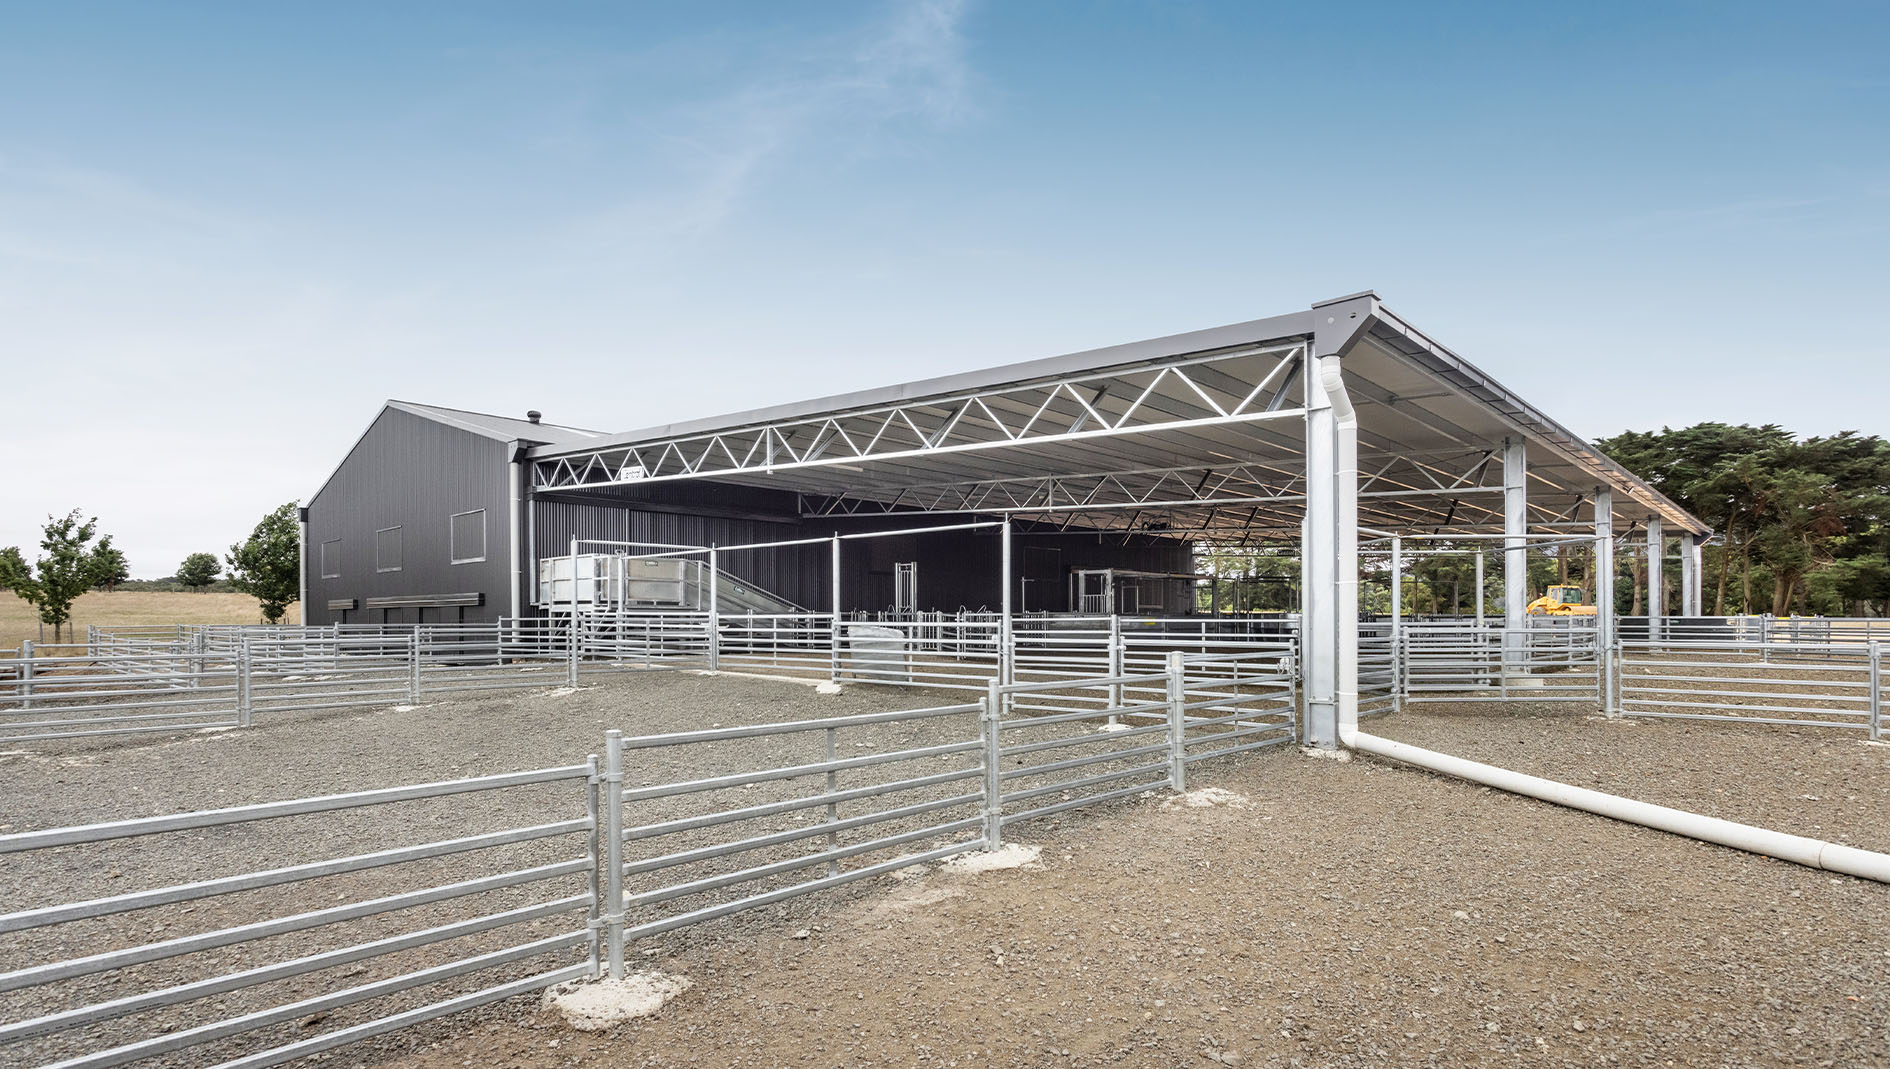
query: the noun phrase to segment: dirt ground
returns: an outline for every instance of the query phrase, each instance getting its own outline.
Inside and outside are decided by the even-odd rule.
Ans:
[[[879,878],[632,945],[635,965],[687,977],[695,985],[656,1016],[602,1033],[575,1033],[526,996],[312,1058],[317,1064],[438,1069],[462,1066],[1077,1066],[1890,1065],[1890,888],[1725,850],[1364,759],[1341,763],[1275,750],[1197,765],[1191,785],[1237,792],[1244,807],[1165,807],[1166,792],[1018,826],[1012,838],[1044,847],[1041,868],[958,877],[936,869],[907,879]],[[872,711],[937,701],[937,693],[853,686],[832,697],[789,683],[657,673],[615,680],[566,696],[495,694],[397,712],[308,714],[239,731],[167,740],[82,740],[0,755],[0,831],[51,826],[563,763],[594,749],[605,726],[636,732]],[[1569,706],[1431,706],[1369,722],[1386,736],[1661,803],[1890,851],[1890,748],[1867,746],[1856,732],[1675,722],[1609,722]],[[233,871],[343,851],[368,828],[311,817],[307,826],[219,845]],[[422,839],[477,817],[515,827],[520,808],[481,814],[445,804],[420,810]],[[8,891],[21,906],[72,898],[64,882],[93,871],[76,864]],[[195,858],[150,852],[154,878],[203,878]],[[44,955],[10,936],[29,961]]]
[[[1110,814],[1077,814],[1018,836],[1045,848],[1042,868],[960,877],[935,872],[811,912],[771,932],[682,948],[640,947],[643,966],[688,977],[695,985],[655,1016],[601,1033],[574,1033],[524,999],[472,1027],[408,1033],[420,1051],[376,1063],[413,1069],[467,1066],[1166,1066],[1189,1065],[1340,1066],[1890,1066],[1890,888],[1727,850],[1364,759],[1343,763],[1278,753],[1226,761],[1195,779],[1245,796],[1246,807],[1166,808],[1155,797]],[[1387,736],[1655,801],[1877,849],[1890,848],[1890,751],[1844,733],[1736,726],[1612,723],[1557,707],[1500,711],[1441,707],[1373,722]]]

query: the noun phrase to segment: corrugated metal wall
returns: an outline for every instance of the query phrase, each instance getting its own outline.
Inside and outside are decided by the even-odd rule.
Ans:
[[[479,593],[486,599],[480,607],[351,611],[348,622],[487,621],[509,613],[511,604],[511,467],[507,444],[394,409],[385,409],[309,507],[305,569],[309,598],[305,620],[322,625],[342,618],[325,607],[332,600]],[[963,515],[800,518],[795,494],[707,482],[620,489],[591,495],[596,502],[557,497],[533,501],[519,542],[526,611],[537,559],[568,553],[571,538],[723,546],[966,522]],[[873,611],[892,607],[894,564],[917,561],[921,609],[995,608],[1001,603],[999,534],[992,529],[845,541],[842,554],[842,609]],[[1020,524],[1014,542],[1018,608],[1038,611],[1068,609],[1066,577],[1071,569],[1108,567],[1175,572],[1191,571],[1191,551],[1184,542],[1151,538],[1037,531]],[[832,609],[829,544],[726,554],[724,571],[815,612]],[[485,509],[486,559],[478,563],[452,564],[449,520],[455,513]],[[377,531],[400,526],[401,561],[396,571],[377,571]],[[322,577],[322,545],[339,543],[339,577]]]
[[[326,609],[329,600],[351,598],[362,604],[372,597],[484,593],[486,603],[480,607],[349,612],[348,622],[426,622],[491,620],[510,612],[510,465],[506,444],[394,409],[384,409],[326,486],[309,502],[304,567],[308,596],[304,619],[313,625],[337,622],[341,616]],[[485,561],[453,565],[450,547],[450,518],[455,514],[484,508]],[[400,526],[400,567],[396,572],[377,569],[376,531]],[[339,577],[322,577],[322,545],[339,541]]]

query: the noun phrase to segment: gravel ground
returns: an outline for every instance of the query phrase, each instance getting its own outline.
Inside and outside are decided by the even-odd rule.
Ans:
[[[0,831],[20,831],[570,764],[601,748],[606,727],[636,735],[960,704],[965,695],[861,685],[831,696],[793,682],[659,672],[624,675],[576,692],[501,692],[416,708],[364,713],[306,713],[261,720],[255,730],[194,733],[177,740],[70,740],[0,752]],[[0,888],[13,908],[30,908],[584,816],[584,786],[572,781],[37,852],[0,869]],[[585,835],[572,834],[39,929],[0,940],[0,972],[586,856]],[[13,1020],[509,909],[586,894],[587,874],[568,873],[550,880],[32,988],[11,995],[0,1020]],[[842,870],[977,838],[975,826],[933,832],[941,823],[976,824],[979,754],[953,751],[824,776],[802,776],[629,804],[627,824],[649,824],[900,779],[964,771],[965,776],[835,808],[838,819],[925,802],[939,806],[836,836],[841,847],[900,832],[912,840],[839,861]],[[463,957],[584,929],[582,909],[547,919],[252,988],[231,996],[100,1025],[7,1050],[6,1058],[38,1061],[189,1027]],[[774,812],[738,825],[665,834],[629,843],[632,862],[770,832],[795,837],[729,858],[700,859],[629,879],[632,894],[820,851],[828,836],[804,835],[828,817],[825,806]],[[820,761],[828,757],[826,732],[626,752],[626,788]],[[172,1057],[202,1065],[266,1041],[281,1043],[453,994],[583,960],[582,947],[568,947],[527,961],[359,1007],[311,1013],[253,1037]],[[841,758],[970,742],[978,735],[975,709],[946,716],[837,730],[831,744]],[[632,923],[651,921],[819,875],[805,868],[634,908]],[[773,925],[793,907],[782,905],[675,933],[667,944],[679,948]],[[1064,725],[1007,732],[1011,744],[1073,734],[1093,738],[1098,752],[1148,744],[1152,736]],[[1143,755],[1084,766],[1082,776],[1162,761]],[[825,893],[838,902],[863,894],[865,883]],[[1159,768],[1133,782],[1165,777]]]
[[[1889,1065],[1890,889],[1695,843],[1372,761],[1312,761],[1277,750],[1200,765],[1193,781],[1245,795],[1246,808],[1164,809],[1155,797],[1077,811],[1019,828],[1017,837],[1046,847],[1041,870],[875,880],[642,942],[632,957],[696,983],[657,1017],[600,1034],[571,1033],[523,998],[356,1045],[319,1060],[348,1065],[1173,1065],[1182,1063],[1309,1065]],[[642,733],[939,704],[938,693],[860,686],[831,697],[794,684],[654,672],[564,695],[502,694],[391,713],[319,715],[172,742],[76,742],[0,757],[6,831],[569,763],[598,748],[607,726]],[[1432,707],[1373,721],[1370,730],[1406,741],[1651,800],[1877,849],[1890,849],[1890,751],[1838,732],[1729,725],[1606,722],[1565,705]],[[99,894],[99,871],[136,874],[140,887],[365,849],[384,824],[325,816],[278,822],[288,829],[116,849],[103,864],[76,851],[48,872],[8,864],[0,889],[21,906]],[[489,805],[411,803],[412,842],[566,816],[569,799],[550,787],[495,793]],[[0,945],[0,969],[250,919],[240,899],[225,908],[157,914],[162,931],[113,926],[50,941],[12,935]],[[367,877],[339,877],[286,904],[296,909],[363,897]],[[567,837],[516,848],[502,859],[520,866],[582,854]],[[965,723],[949,717],[932,733],[905,724],[904,746],[965,736]],[[632,784],[696,773],[631,760]],[[9,997],[6,1020],[43,1012],[38,991]],[[466,874],[446,859],[421,870],[418,886]],[[725,758],[756,768],[757,742]],[[218,971],[250,962],[228,951]],[[158,1027],[193,1024],[179,1012]]]
[[[1079,814],[1027,837],[1046,848],[1041,870],[885,882],[878,896],[822,904],[766,933],[656,952],[648,963],[696,984],[657,1016],[603,1033],[572,1033],[524,1000],[489,1019],[409,1033],[417,1053],[383,1063],[400,1067],[617,1065],[892,1065],[1665,1066],[1890,1066],[1890,888],[1685,840],[1367,759],[1341,763],[1278,753],[1233,759],[1195,780],[1245,795],[1246,808],[1169,809],[1149,800],[1106,816]],[[1702,811],[1883,849],[1890,848],[1890,752],[1847,734],[1721,725],[1619,724],[1543,705],[1502,710],[1439,706],[1375,721],[1379,734]]]

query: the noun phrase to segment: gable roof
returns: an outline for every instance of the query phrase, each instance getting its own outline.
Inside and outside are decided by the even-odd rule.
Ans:
[[[489,414],[389,399],[386,406],[495,440],[508,442],[515,441],[552,445],[581,444],[591,440],[606,437],[602,432]]]

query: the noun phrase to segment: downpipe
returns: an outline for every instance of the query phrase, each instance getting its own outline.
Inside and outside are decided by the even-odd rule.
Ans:
[[[1711,843],[1883,883],[1890,883],[1890,855],[1711,817],[1558,782],[1360,732],[1358,728],[1358,574],[1356,522],[1337,524],[1337,714],[1339,742],[1343,747],[1546,802]],[[1344,383],[1339,359],[1326,358],[1319,378],[1336,416],[1336,503],[1339,517],[1357,517],[1357,417]]]

